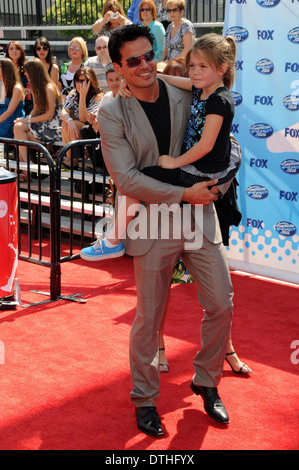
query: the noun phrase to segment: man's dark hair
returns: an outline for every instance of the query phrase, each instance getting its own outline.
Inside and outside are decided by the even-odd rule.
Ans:
[[[113,66],[111,65],[109,65],[106,69],[105,74],[107,78],[107,76],[108,74],[114,72],[115,72],[115,70]]]
[[[113,30],[108,44],[109,54],[112,61],[120,65],[122,57],[121,56],[120,50],[125,43],[133,41],[141,37],[148,39],[152,47],[153,46],[154,38],[149,28],[148,27],[135,24],[130,24]]]

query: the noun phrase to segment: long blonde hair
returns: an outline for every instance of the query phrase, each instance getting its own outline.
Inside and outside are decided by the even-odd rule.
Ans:
[[[35,101],[42,112],[46,112],[48,108],[47,91],[46,93],[47,86],[50,82],[55,88],[56,92],[56,98],[61,104],[61,94],[58,88],[51,78],[43,64],[41,60],[36,58],[34,58],[29,60],[25,63],[24,68],[28,75],[31,88]]]
[[[202,51],[218,70],[222,65],[226,64],[227,68],[223,78],[224,85],[230,90],[234,82],[236,49],[236,42],[231,36],[224,37],[214,33],[209,34],[206,34],[196,40],[189,50],[186,55],[186,67],[189,72],[190,56],[192,52],[195,56],[198,51]]]

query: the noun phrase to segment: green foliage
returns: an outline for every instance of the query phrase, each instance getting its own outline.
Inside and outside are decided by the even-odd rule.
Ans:
[[[60,26],[91,25],[99,18],[101,17],[101,13],[103,0],[94,0],[86,2],[81,2],[77,0],[54,0],[52,7],[48,8],[43,21],[48,24]],[[86,38],[94,36],[91,29],[90,30],[86,29],[67,30],[63,29],[64,30],[58,30],[59,34],[63,36],[81,36]]]
[[[45,17],[43,19],[45,24],[59,26],[91,25],[98,19],[102,17],[101,13],[104,0],[91,0],[87,1],[73,0],[54,0],[52,6],[47,9]],[[91,29],[77,29],[67,30],[66,29],[60,30],[58,28],[58,33],[63,36],[80,36],[84,38],[95,37]],[[130,0],[126,0],[121,2],[126,12],[128,9],[130,4]]]

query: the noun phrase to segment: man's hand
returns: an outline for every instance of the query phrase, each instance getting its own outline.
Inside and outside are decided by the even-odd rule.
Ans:
[[[169,155],[163,155],[159,157],[158,164],[160,167],[168,169],[174,169],[178,167],[177,161],[176,161],[177,159]]]
[[[192,205],[201,204],[205,206],[218,199],[219,190],[217,188],[217,194],[215,194],[215,189],[214,191],[212,187],[211,190],[208,187],[216,184],[218,180],[211,180],[197,183],[190,188],[186,188],[183,194],[182,201],[186,201]]]

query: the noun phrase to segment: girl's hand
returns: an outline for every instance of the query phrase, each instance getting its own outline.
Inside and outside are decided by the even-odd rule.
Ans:
[[[123,98],[130,98],[132,97],[132,93],[131,92],[127,87],[127,85],[125,79],[122,79],[121,82],[118,93],[117,94]]]
[[[169,155],[163,155],[159,157],[158,164],[160,167],[168,169],[173,169],[178,168],[179,165],[178,164],[177,159]]]

